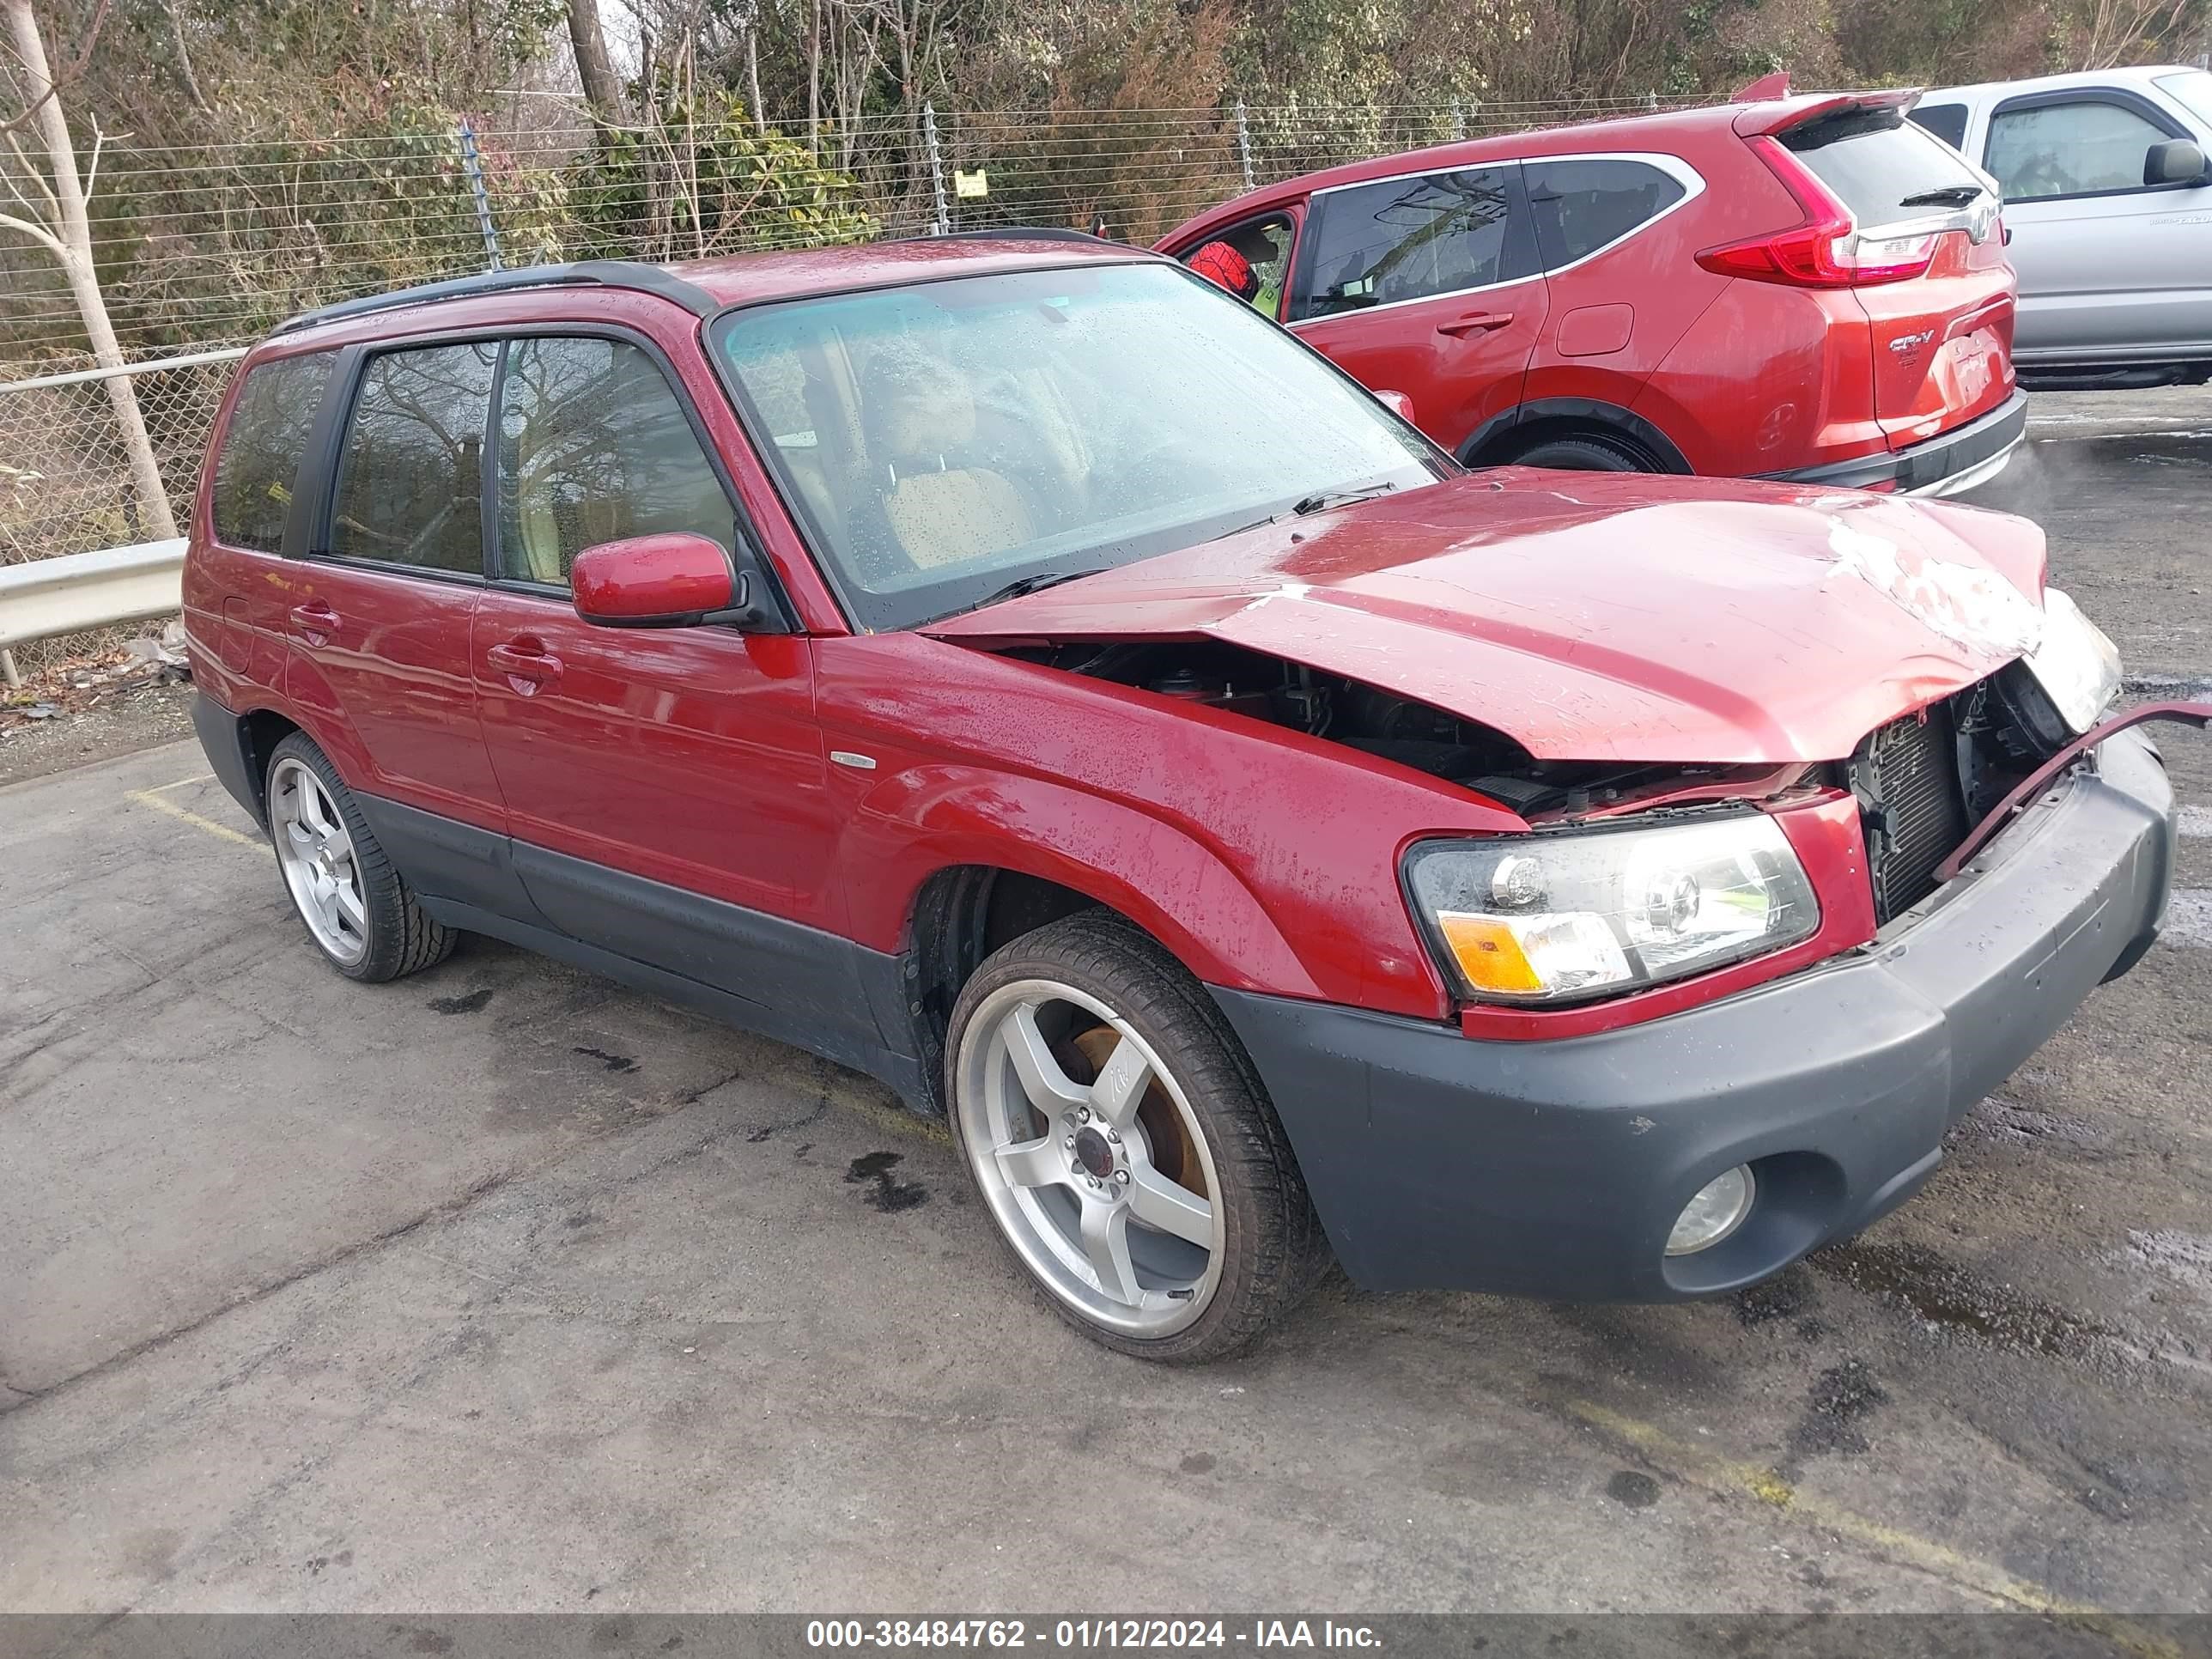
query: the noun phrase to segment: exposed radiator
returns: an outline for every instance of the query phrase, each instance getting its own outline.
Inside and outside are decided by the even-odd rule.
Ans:
[[[1935,870],[1963,839],[1969,827],[1959,779],[1959,766],[1950,711],[1940,704],[1920,716],[1906,717],[1880,728],[1864,741],[1846,765],[1847,781],[1860,802],[1877,918],[1883,923],[1922,901],[1936,886]]]

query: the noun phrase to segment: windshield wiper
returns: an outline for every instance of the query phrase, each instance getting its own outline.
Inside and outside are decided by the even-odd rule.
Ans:
[[[1036,573],[1011,580],[975,603],[970,609],[981,609],[1001,601],[1036,592],[1062,583],[1103,573],[1103,567],[1063,572]]]
[[[1295,502],[1291,512],[1298,516],[1306,516],[1319,511],[1372,499],[1395,489],[1395,484],[1389,481],[1355,488],[1317,492],[1308,495]]]
[[[1898,204],[1903,207],[1931,206],[1964,206],[1984,194],[1984,187],[1976,184],[1966,184],[1931,189],[1905,197]]]

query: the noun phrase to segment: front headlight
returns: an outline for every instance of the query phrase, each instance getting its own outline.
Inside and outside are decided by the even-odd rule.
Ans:
[[[2117,647],[2062,589],[2046,587],[2044,600],[2044,629],[2037,649],[2024,659],[2027,668],[2076,736],[2092,729],[2122,687],[2122,667]]]
[[[1819,902],[1792,847],[1771,817],[1753,813],[1669,825],[1421,843],[1407,856],[1407,882],[1418,915],[1445,970],[1470,998],[1505,1002],[1558,1002],[1614,994],[1703,972],[1809,938],[1820,923]]]

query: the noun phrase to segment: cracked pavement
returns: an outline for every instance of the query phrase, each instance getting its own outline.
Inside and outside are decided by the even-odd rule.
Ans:
[[[0,1607],[15,1610],[1006,1610],[1088,1601],[1167,1613],[1285,1605],[1369,1611],[2098,1608],[2136,1614],[2212,1606],[2212,840],[2204,812],[2182,845],[2175,932],[1959,1127],[1930,1189],[1865,1235],[1739,1298],[1689,1308],[1571,1308],[1327,1286],[1256,1356],[1174,1372],[1114,1358],[1070,1334],[1015,1277],[938,1130],[860,1078],[553,963],[478,940],[437,970],[386,988],[356,988],[322,967],[297,931],[268,853],[191,823],[249,830],[187,744],[0,790]],[[2136,672],[2187,682],[2208,674],[2212,392],[2039,400],[2029,457],[1978,500],[2033,510],[2052,527],[2054,575],[2116,635]],[[2160,735],[2185,800],[2212,807],[2212,744]]]

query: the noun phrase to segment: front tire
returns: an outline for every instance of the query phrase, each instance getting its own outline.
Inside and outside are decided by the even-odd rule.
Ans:
[[[1554,439],[1538,443],[1513,459],[1516,465],[1563,470],[1624,472],[1647,472],[1661,471],[1629,447],[1604,439],[1577,436]]]
[[[1295,1160],[1251,1064],[1201,984],[1128,921],[1100,909],[1061,919],[1012,942],[990,956],[962,990],[947,1033],[947,1097],[951,1128],[981,1199],[1017,1261],[1079,1330],[1118,1352],[1167,1362],[1216,1360],[1251,1346],[1297,1301],[1327,1260],[1326,1247]]]
[[[432,920],[380,848],[352,795],[320,749],[302,733],[293,732],[272,750],[264,790],[270,831],[287,890],[313,942],[337,971],[356,981],[382,983],[433,965],[450,955],[458,939],[455,932]]]

